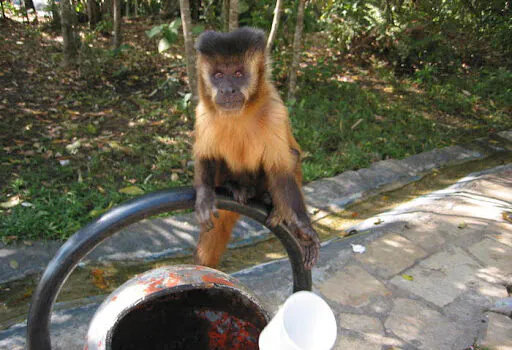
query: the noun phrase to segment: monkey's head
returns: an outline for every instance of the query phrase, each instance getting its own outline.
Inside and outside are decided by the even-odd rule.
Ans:
[[[251,100],[254,100],[258,92],[261,92],[262,84],[265,78],[265,54],[266,36],[262,30],[244,27],[228,33],[224,33],[212,31],[207,31],[200,35],[195,46],[198,53],[197,66],[198,70],[199,92],[201,101],[222,112],[238,112],[243,110]]]

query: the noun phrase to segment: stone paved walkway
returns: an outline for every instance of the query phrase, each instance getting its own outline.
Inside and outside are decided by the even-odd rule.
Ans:
[[[325,298],[334,311],[338,322],[338,339],[335,349],[437,349],[466,349],[475,343],[490,349],[512,349],[512,320],[509,315],[491,311],[496,302],[509,297],[512,284],[512,224],[503,219],[503,212],[512,212],[512,164],[477,174],[472,174],[446,189],[420,197],[393,210],[367,220],[352,228],[360,233],[345,240],[336,239],[322,245],[320,261],[313,271],[314,291]],[[234,274],[263,300],[269,310],[275,311],[291,292],[291,273],[288,261],[283,260],[254,267]],[[58,311],[53,316],[52,341],[56,349],[81,349],[87,325],[98,304]],[[0,333],[0,349],[23,349],[25,325],[20,324]],[[367,249],[362,255],[352,251],[352,244],[362,245]]]

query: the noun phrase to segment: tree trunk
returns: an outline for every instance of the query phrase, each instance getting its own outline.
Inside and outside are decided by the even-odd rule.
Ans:
[[[270,53],[273,45],[273,43],[276,37],[280,19],[282,11],[282,0],[277,0],[274,12],[274,16],[270,33],[268,39],[266,48],[268,53]]]
[[[37,23],[38,23],[37,11],[36,10],[33,0],[25,0],[25,8],[27,15],[27,22],[28,20],[28,10],[31,9],[34,11],[34,22]]]
[[[180,8],[184,39],[186,59],[186,64],[187,72],[189,83],[189,87],[191,91],[192,95],[192,100],[195,105],[198,100],[197,82],[195,62],[195,52],[192,31],[190,8],[189,4],[189,0],[180,0]]]
[[[130,16],[130,0],[126,0],[125,15],[126,18],[128,19]]]
[[[222,3],[222,29],[224,32],[228,32],[229,30],[229,1],[231,0],[223,0]]]
[[[201,0],[189,0],[190,10],[191,15],[191,19],[194,21],[198,21],[199,19],[200,8],[201,4]]]
[[[301,49],[301,43],[303,31],[304,19],[304,14],[305,0],[299,0],[298,10],[297,15],[297,20],[294,37],[292,62],[291,64],[289,77],[288,96],[288,100],[295,98],[295,94],[297,79],[297,70],[299,65]]]
[[[134,0],[134,17],[137,18],[138,16],[138,0]]]
[[[175,0],[165,0],[162,7],[162,18],[166,19],[175,18],[176,13],[179,7],[179,1]]]
[[[77,37],[75,32],[76,20],[76,12],[72,8],[71,4],[71,0],[60,0],[61,8],[61,25],[63,40],[64,66],[68,66],[74,64],[77,54]]]
[[[104,15],[111,15],[112,13],[112,0],[104,0],[102,4],[102,12]],[[105,16],[104,16],[104,18],[108,18]],[[109,18],[112,19],[112,17]]]
[[[3,0],[0,0],[0,3],[2,14],[3,19],[7,19],[7,17],[6,17],[3,4]]]
[[[114,48],[118,48],[121,44],[122,40],[122,30],[121,25],[122,21],[121,10],[121,0],[114,0],[113,3],[113,23],[114,31],[113,44]]]
[[[239,4],[238,0],[230,0],[229,5],[229,31],[232,31],[238,28],[239,24],[238,22],[239,10]]]
[[[98,4],[96,0],[88,0],[87,3],[87,11],[89,22],[90,29],[94,29],[96,25],[100,20],[100,9]]]

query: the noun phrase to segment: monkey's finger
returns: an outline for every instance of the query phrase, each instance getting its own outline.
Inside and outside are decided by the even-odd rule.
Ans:
[[[218,211],[216,207],[213,207],[212,212],[213,216],[218,219],[220,217],[220,213]]]
[[[311,269],[316,263],[318,258],[319,252],[319,248],[315,245],[308,245],[304,247],[304,264],[306,269]]]

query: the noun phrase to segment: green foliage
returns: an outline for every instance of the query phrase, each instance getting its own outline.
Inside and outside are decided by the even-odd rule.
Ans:
[[[150,30],[145,33],[150,38],[157,36],[161,36],[158,45],[158,50],[160,53],[165,51],[169,49],[173,43],[177,41],[179,37],[179,30],[181,26],[181,19],[177,19],[168,24],[162,24],[154,27]]]
[[[373,162],[390,158],[400,159],[413,154],[463,142],[469,138],[487,135],[490,130],[505,130],[512,127],[510,115],[512,108],[512,73],[505,68],[463,77],[452,76],[448,81],[437,80],[435,68],[427,66],[415,74],[415,81],[421,82],[426,91],[419,93],[408,92],[411,86],[416,86],[415,82],[404,80],[399,82],[387,70],[382,71],[383,79],[388,79],[386,90],[393,92],[390,96],[380,90],[369,89],[365,83],[343,82],[332,79],[333,75],[345,73],[336,66],[327,62],[311,65],[305,69],[297,101],[290,101],[289,108],[295,136],[305,152],[303,167],[304,178],[308,181],[327,176],[331,176],[343,171],[367,167]],[[361,70],[358,75],[365,76]]]
[[[102,17],[104,18],[96,24],[95,30],[100,33],[104,33],[109,34],[112,32],[113,28],[113,22],[111,17],[110,14],[106,14]]]
[[[363,58],[376,54],[388,60],[398,72],[414,74],[417,70],[421,70],[428,65],[429,73],[444,74],[456,72],[461,65],[480,66],[485,64],[506,65],[512,64],[512,10],[507,0],[498,0],[490,2],[469,0],[441,1],[435,0],[419,1],[369,0],[371,1],[350,0],[346,1],[330,1],[325,3],[321,18],[331,40],[331,44],[336,43],[343,48]]]

